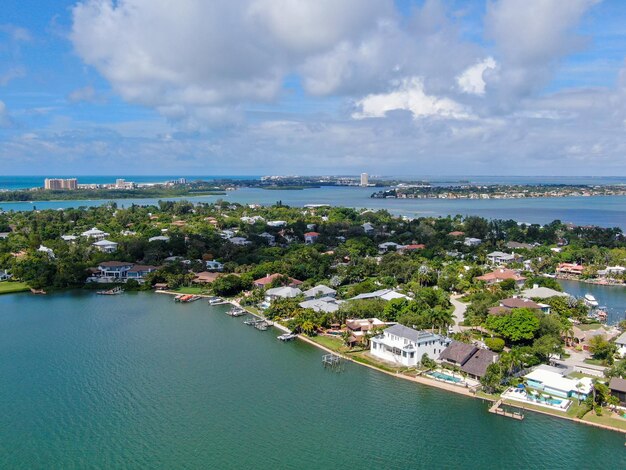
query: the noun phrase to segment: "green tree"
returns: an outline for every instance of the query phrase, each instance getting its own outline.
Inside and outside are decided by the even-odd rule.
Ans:
[[[513,309],[510,314],[500,315],[489,315],[485,323],[488,328],[512,342],[528,341],[534,338],[540,323],[536,313],[532,309],[520,308],[518,309]]]

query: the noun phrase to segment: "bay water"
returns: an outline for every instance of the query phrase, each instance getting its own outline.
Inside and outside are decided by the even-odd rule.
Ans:
[[[481,468],[626,468],[626,454],[623,435],[529,412],[522,422],[488,414],[487,403],[418,384],[411,383],[353,364],[345,364],[342,373],[325,370],[321,364],[322,351],[302,342],[280,343],[274,330],[260,332],[224,314],[228,306],[209,306],[204,300],[189,304],[175,304],[169,296],[150,293],[127,293],[117,296],[98,296],[91,292],[76,291],[45,296],[18,294],[0,296],[0,468],[70,469],[75,468],[273,468]]]

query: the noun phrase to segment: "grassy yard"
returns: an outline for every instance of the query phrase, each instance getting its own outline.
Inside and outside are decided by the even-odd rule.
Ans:
[[[28,285],[24,283],[20,282],[8,281],[0,282],[0,294],[6,294],[19,292],[28,291],[29,289]]]
[[[183,294],[191,294],[195,295],[200,294],[208,294],[210,293],[208,289],[204,287],[189,286],[191,287],[180,287],[174,291]]]
[[[341,338],[335,338],[327,336],[312,336],[314,337],[309,337],[309,339],[333,351],[344,353],[350,350],[344,345]]]
[[[595,412],[591,411],[585,415],[583,421],[586,421],[609,426],[615,427],[621,429],[626,429],[626,418],[620,417],[606,409],[603,409],[603,413],[602,416],[597,416]]]
[[[584,359],[584,363],[592,365],[602,366],[604,365],[602,360],[598,359],[587,358],[589,359]]]
[[[596,330],[600,328],[601,328],[602,325],[599,323],[591,323],[589,324],[581,324],[577,325],[578,328],[583,331],[587,331]]]

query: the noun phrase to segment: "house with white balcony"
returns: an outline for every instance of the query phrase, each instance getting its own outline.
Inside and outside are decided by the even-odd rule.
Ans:
[[[370,352],[373,356],[396,365],[408,367],[416,366],[421,360],[424,354],[427,354],[429,358],[434,359],[438,358],[442,351],[446,349],[451,340],[446,337],[424,331],[420,331],[398,324],[396,324],[384,330],[383,333],[372,338],[370,344]]]
[[[105,239],[110,234],[98,229],[94,226],[93,228],[81,233],[81,236],[88,238],[90,238],[97,241]]]
[[[508,263],[515,261],[515,255],[506,253],[499,251],[494,251],[488,254],[487,253],[487,258],[490,263],[496,265],[500,265]]]
[[[87,280],[88,283],[125,283],[129,279],[133,279],[140,283],[144,282],[145,275],[158,269],[154,266],[136,264],[131,262],[117,261],[106,261],[100,263],[97,267],[91,269],[92,274]]]

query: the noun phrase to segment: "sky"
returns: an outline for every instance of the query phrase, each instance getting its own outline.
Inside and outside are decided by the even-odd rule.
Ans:
[[[621,0],[211,0],[2,0],[0,7],[0,175],[176,175],[314,175],[367,173],[378,175],[581,175],[626,176],[626,2]]]

